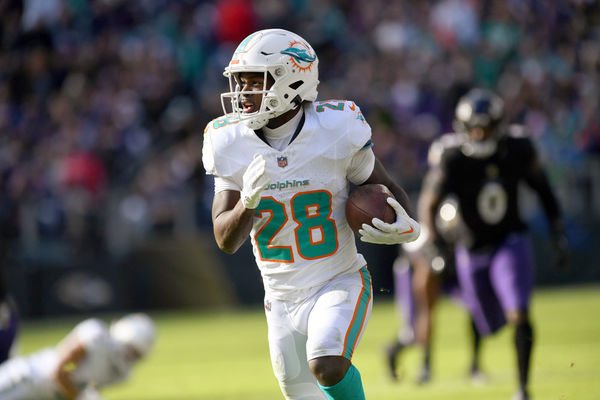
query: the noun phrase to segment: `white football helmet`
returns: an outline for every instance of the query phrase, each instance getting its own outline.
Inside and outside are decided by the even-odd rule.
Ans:
[[[146,355],[153,345],[156,335],[156,331],[154,323],[148,315],[141,313],[133,313],[125,316],[112,323],[110,327],[110,336],[121,345],[128,345],[134,348],[142,356]]]
[[[318,59],[312,47],[299,35],[283,29],[268,29],[255,32],[243,40],[236,49],[229,64],[225,69],[223,75],[229,79],[230,91],[221,95],[221,101],[224,112],[240,120],[253,130],[261,129],[269,120],[297,107],[304,101],[313,101],[317,99],[318,73]],[[244,72],[263,72],[265,84],[262,91],[242,92],[238,78],[238,74]],[[256,94],[263,93],[262,102],[258,111],[245,114],[242,110],[240,100],[241,94]],[[267,73],[273,78],[274,83],[269,89],[267,85]],[[231,103],[230,109],[226,103]]]

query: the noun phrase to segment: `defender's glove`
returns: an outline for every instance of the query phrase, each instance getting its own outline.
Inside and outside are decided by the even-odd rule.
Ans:
[[[390,225],[375,217],[372,221],[373,226],[364,223],[361,230],[359,228],[360,240],[364,242],[379,244],[395,244],[411,242],[417,239],[420,233],[420,227],[419,223],[410,217],[399,203],[393,197],[388,197],[387,201],[394,209],[396,213],[396,221]]]
[[[260,201],[260,196],[266,185],[270,184],[270,178],[265,176],[266,162],[263,156],[255,153],[254,158],[246,170],[243,176],[243,188],[241,192],[241,199],[246,209],[256,209]]]

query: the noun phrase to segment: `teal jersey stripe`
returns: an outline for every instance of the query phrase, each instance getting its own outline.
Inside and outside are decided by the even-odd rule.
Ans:
[[[363,150],[373,147],[374,145],[372,141],[373,140],[370,140],[359,150]]]
[[[355,311],[355,316],[351,326],[350,326],[346,336],[345,345],[343,356],[350,360],[359,337],[360,332],[363,327],[367,312],[369,303],[370,302],[372,289],[371,284],[371,277],[366,265],[359,270],[362,277],[363,283],[363,290],[357,303],[357,307]]]

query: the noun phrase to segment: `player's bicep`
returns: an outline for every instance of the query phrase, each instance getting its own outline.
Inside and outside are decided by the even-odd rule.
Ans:
[[[213,222],[224,212],[232,210],[240,199],[240,192],[235,190],[223,190],[215,193],[212,206],[212,218]]]
[[[240,193],[241,189],[235,181],[230,178],[218,176],[214,176],[214,195],[212,209],[212,216],[213,222],[223,212],[233,209],[240,197]]]
[[[446,190],[445,175],[442,169],[438,168],[431,168],[426,174],[423,180],[423,190],[442,195],[440,194]]]
[[[427,221],[435,211],[441,202],[444,190],[444,172],[439,168],[433,168],[428,171],[423,181],[423,185],[417,204],[419,216]]]
[[[77,364],[83,359],[86,354],[86,348],[83,342],[76,339],[73,339],[61,345],[59,349],[59,359],[53,377],[60,390],[65,394],[76,396],[78,392],[78,388],[71,382],[71,373],[77,368]]]
[[[539,192],[540,187],[545,187],[548,183],[544,168],[542,162],[536,155],[529,163],[526,170],[526,181],[530,187]]]

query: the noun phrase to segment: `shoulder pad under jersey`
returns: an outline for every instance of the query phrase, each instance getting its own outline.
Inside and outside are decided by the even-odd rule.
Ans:
[[[348,100],[327,100],[313,102],[309,112],[314,113],[319,124],[326,131],[330,131],[329,135],[338,135],[346,138],[353,147],[361,148],[371,141],[371,127],[367,122],[358,105],[352,101]]]
[[[446,133],[441,136],[432,142],[429,149],[428,154],[428,163],[430,167],[434,167],[439,165],[444,153],[450,150],[459,148],[462,142],[462,136],[456,133]]]
[[[218,171],[217,160],[214,159],[218,155],[219,158],[218,163],[221,167],[225,164],[225,169],[229,171],[228,164],[228,154],[237,154],[234,149],[238,141],[236,139],[240,134],[240,130],[249,129],[244,125],[239,123],[239,119],[226,115],[215,119],[208,123],[204,131],[202,155],[202,163],[207,174],[218,175],[225,173],[222,171]]]
[[[511,146],[509,151],[514,154],[519,154],[518,158],[524,162],[528,159],[533,159],[537,157],[537,151],[535,147],[534,142],[528,133],[527,129],[522,125],[509,125],[506,130],[505,139],[502,143],[507,143]]]
[[[108,334],[108,329],[106,323],[99,319],[95,318],[91,318],[85,320],[81,322],[74,328],[74,332],[76,336],[79,340],[87,345],[96,341]]]

